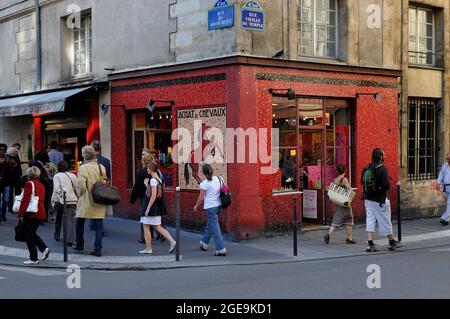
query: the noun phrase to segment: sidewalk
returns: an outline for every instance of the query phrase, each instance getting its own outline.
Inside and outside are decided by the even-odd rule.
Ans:
[[[63,244],[53,240],[54,224],[49,223],[39,227],[38,233],[51,249],[50,259],[37,266],[47,268],[65,268],[70,264],[76,264],[85,269],[122,270],[166,269],[174,268],[283,263],[367,255],[365,249],[367,245],[364,225],[359,225],[354,228],[354,239],[359,243],[354,245],[345,245],[345,228],[339,229],[332,238],[330,244],[326,245],[323,240],[323,236],[326,232],[323,227],[313,231],[302,231],[298,238],[298,256],[293,257],[293,240],[292,234],[273,238],[248,240],[237,242],[226,241],[228,253],[226,257],[214,257],[214,245],[212,241],[209,252],[201,252],[198,245],[202,234],[183,231],[181,233],[181,261],[175,262],[175,254],[168,254],[169,245],[167,241],[163,243],[153,241],[153,255],[140,256],[137,252],[145,247],[139,243],[139,222],[114,218],[110,218],[105,221],[107,235],[103,242],[103,256],[99,258],[87,254],[93,249],[94,232],[89,231],[86,224],[85,237],[85,254],[77,254],[69,247],[69,263],[63,263]],[[440,224],[438,219],[423,219],[402,221],[402,241],[404,245],[398,252],[426,247],[436,247],[450,243],[450,227],[445,227]],[[23,266],[23,263],[29,256],[26,244],[14,241],[14,227],[16,223],[16,216],[8,214],[8,223],[0,225],[0,264]],[[387,239],[379,237],[375,237],[381,251],[374,254],[390,253],[387,248]],[[175,229],[169,229],[171,233],[175,238]],[[397,227],[394,223],[394,232],[396,236]]]

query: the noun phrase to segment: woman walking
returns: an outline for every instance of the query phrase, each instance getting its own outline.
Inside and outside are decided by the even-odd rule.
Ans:
[[[203,238],[200,242],[200,249],[204,251],[208,251],[208,245],[211,238],[213,236],[216,248],[215,256],[226,256],[227,251],[225,247],[219,223],[219,215],[222,203],[220,197],[221,181],[218,176],[213,176],[213,170],[210,164],[204,164],[202,167],[202,171],[206,178],[207,179],[200,184],[201,191],[194,209],[195,213],[203,201],[204,203],[203,207],[207,214],[207,224]]]
[[[354,223],[352,211],[351,206],[346,208],[336,205],[335,206],[335,210],[331,226],[328,233],[324,237],[325,244],[329,244],[331,236],[337,228],[335,227],[340,227],[346,224],[347,231],[347,235],[346,244],[356,244],[356,241],[353,240],[352,233],[352,227]],[[335,178],[334,183],[341,186],[346,188],[348,190],[353,190],[348,180],[345,176],[345,166],[340,165],[336,168],[339,175]]]
[[[64,191],[66,195],[66,209],[67,231],[67,242],[68,246],[72,246],[74,242],[75,224],[75,214],[78,197],[76,187],[78,180],[76,176],[72,173],[68,172],[69,168],[67,161],[61,161],[57,167],[59,173],[56,174],[53,179],[53,192],[51,200],[52,206],[56,214],[56,219],[54,237],[56,241],[60,241],[60,237],[64,208]]]
[[[35,265],[39,263],[36,246],[42,254],[43,253],[42,261],[46,260],[49,256],[49,249],[42,239],[37,234],[37,230],[41,221],[45,220],[46,214],[44,206],[45,197],[45,187],[38,181],[41,173],[40,169],[36,167],[31,167],[26,172],[29,181],[25,185],[23,198],[21,202],[18,214],[18,218],[22,221],[25,233],[25,237],[30,256],[29,260],[23,263],[27,265]],[[29,212],[29,206],[32,196],[38,197],[37,212]]]
[[[148,199],[148,204],[145,210],[141,210],[141,222],[144,228],[144,233],[146,248],[138,252],[141,254],[152,254],[152,235],[150,229],[151,226],[159,233],[170,242],[169,254],[175,250],[176,242],[165,228],[162,227],[161,216],[166,214],[166,211],[163,186],[161,179],[158,173],[158,166],[153,162],[148,165],[148,173],[151,177],[144,180],[147,190],[146,194]]]

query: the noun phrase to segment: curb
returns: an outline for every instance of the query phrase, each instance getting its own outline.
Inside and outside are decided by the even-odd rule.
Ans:
[[[86,263],[76,263],[80,268],[85,270],[108,271],[141,271],[158,270],[185,269],[215,267],[243,266],[262,265],[285,264],[341,259],[346,258],[354,258],[364,256],[375,256],[392,254],[397,253],[404,253],[424,249],[444,247],[449,247],[448,243],[436,245],[419,245],[419,247],[409,246],[406,250],[404,245],[401,250],[394,251],[384,250],[374,253],[361,252],[347,255],[324,257],[315,258],[289,257],[277,260],[263,259],[258,261],[252,260],[233,262],[226,261],[224,262],[214,262],[192,263],[184,261],[174,262],[139,264],[106,264],[106,265]],[[65,269],[73,263],[55,262],[52,264],[40,264],[33,266],[28,266],[13,261],[9,262],[1,261],[0,265],[25,268],[58,269]],[[19,259],[16,257],[9,257],[12,259]],[[384,249],[386,246],[380,246]]]

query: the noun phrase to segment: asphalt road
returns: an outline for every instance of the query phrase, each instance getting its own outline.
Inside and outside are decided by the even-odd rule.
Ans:
[[[80,280],[81,288],[68,288],[67,283],[68,279],[74,286],[77,282],[69,274],[61,270],[0,266],[0,299],[16,298],[20,299],[37,298],[51,299],[92,298],[171,299],[262,299],[342,298],[346,299],[361,298],[367,299],[380,298],[450,298],[450,245],[443,247],[422,249],[379,255],[373,255],[320,261],[250,266],[232,266],[148,271],[81,271]],[[371,289],[367,288],[367,278],[374,273],[367,273],[367,267],[373,263],[380,267],[380,288]],[[370,283],[378,283],[373,279]]]

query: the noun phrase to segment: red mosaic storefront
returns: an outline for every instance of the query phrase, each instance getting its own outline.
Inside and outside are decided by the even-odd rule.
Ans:
[[[135,175],[139,168],[139,155],[142,148],[155,148],[158,152],[165,180],[171,220],[174,216],[173,188],[181,186],[181,210],[182,226],[201,230],[206,220],[204,213],[195,213],[193,209],[198,193],[197,181],[202,178],[195,165],[171,163],[170,155],[177,141],[170,141],[171,132],[178,127],[192,128],[192,119],[202,119],[204,123],[198,132],[204,133],[208,128],[217,127],[221,130],[230,128],[279,130],[279,146],[266,150],[268,154],[278,152],[280,170],[270,174],[263,173],[264,164],[260,159],[255,163],[239,163],[235,160],[216,166],[215,170],[225,178],[232,191],[234,200],[232,206],[221,214],[221,222],[226,232],[237,238],[256,237],[267,231],[285,230],[291,227],[293,195],[300,191],[304,193],[299,210],[299,217],[303,222],[324,223],[331,218],[331,206],[325,198],[324,189],[332,178],[337,164],[346,166],[353,185],[358,187],[362,169],[370,161],[371,149],[382,146],[386,154],[386,163],[394,186],[397,181],[398,115],[398,72],[385,70],[323,65],[253,58],[233,57],[189,64],[114,74],[111,78],[111,104],[123,107],[113,107],[111,112],[112,124],[111,128],[113,176],[114,184],[119,187],[124,199],[115,209],[117,214],[129,217],[137,217],[138,207],[128,203]],[[354,216],[361,221],[365,216],[363,204],[359,194],[353,205]],[[155,110],[152,114],[145,110],[151,99],[157,101]],[[396,207],[396,194],[394,188],[391,194],[392,207]],[[236,158],[236,142],[228,141],[233,152]],[[214,152],[224,152],[219,148],[214,148]]]

